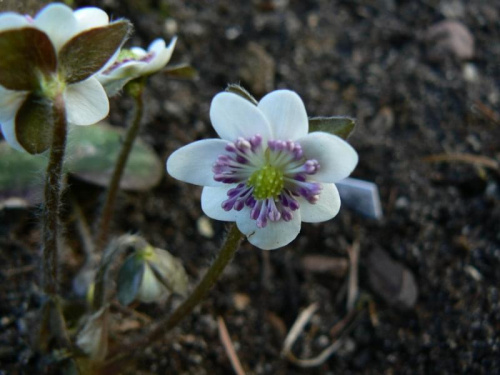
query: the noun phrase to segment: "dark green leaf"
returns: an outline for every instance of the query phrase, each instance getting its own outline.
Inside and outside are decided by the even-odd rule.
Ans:
[[[335,116],[331,117],[319,117],[309,118],[309,132],[314,132],[318,131],[325,132],[336,135],[344,139],[346,139],[351,135],[355,128],[355,120],[351,118],[347,117],[339,116]]]
[[[199,78],[198,71],[191,66],[187,64],[178,64],[180,65],[168,66],[163,71],[168,77],[178,79],[187,79],[194,80]]]
[[[55,50],[50,40],[46,34],[41,31],[34,28],[27,27],[0,32],[0,49],[1,53],[0,64],[0,84],[8,89],[15,90],[25,90],[30,91],[40,87],[39,79],[41,73],[46,76],[56,71],[57,65],[57,59]]]
[[[67,153],[70,157],[66,165],[68,171],[81,179],[104,187],[108,185],[119,153],[122,146],[123,129],[114,128],[103,122],[92,126],[76,126],[72,128],[69,137]],[[135,143],[127,163],[120,185],[122,189],[139,191],[149,189],[158,184],[164,174],[163,162],[159,159],[154,150],[139,139]]]
[[[3,141],[0,144],[0,208],[6,205],[32,205],[40,203],[43,197],[42,190],[43,185],[41,172],[45,170],[47,162],[45,157],[33,156],[29,154],[15,150],[7,142]]]
[[[66,82],[71,83],[79,82],[86,79],[101,69],[105,64],[122,45],[131,29],[131,25],[128,21],[122,20],[105,26],[91,29],[78,34],[70,40],[64,45],[59,53],[59,58],[60,68],[65,78]]]
[[[258,105],[258,101],[245,89],[244,88],[237,84],[229,84],[226,89],[225,91],[228,92],[236,94],[251,102],[252,104],[257,105]]]
[[[34,94],[30,94],[20,108],[17,113],[15,121],[15,130],[17,139],[19,143],[25,150],[31,154],[38,154],[43,152],[50,148],[52,137],[53,119],[51,102]]]
[[[140,288],[145,268],[144,260],[138,258],[133,254],[127,258],[120,269],[118,276],[117,287],[117,295],[118,299],[122,305],[128,305],[134,301]]]

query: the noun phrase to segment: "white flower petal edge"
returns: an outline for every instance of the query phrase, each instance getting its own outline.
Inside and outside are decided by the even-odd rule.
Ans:
[[[221,187],[204,187],[202,192],[201,199],[201,204],[203,212],[209,217],[216,220],[225,221],[230,221],[235,222],[239,215],[239,212],[234,210],[226,211],[221,207],[221,202],[227,199],[227,191],[236,185],[228,185]]]
[[[4,122],[0,124],[0,128],[5,139],[10,146],[20,151],[24,151],[25,152],[24,148],[20,145],[17,139],[15,132],[15,128],[14,119],[11,119],[11,120]]]
[[[7,13],[0,14],[0,31],[28,26],[30,25],[27,19],[27,18],[15,13],[11,12],[5,12]]]
[[[108,115],[109,111],[109,102],[105,90],[96,78],[92,77],[88,79],[68,86],[64,93],[68,122],[77,125],[91,125],[98,122]]]
[[[11,120],[15,117],[18,110],[26,98],[28,93],[24,91],[17,91],[5,89],[3,86],[0,86],[0,124]]]
[[[240,211],[236,222],[239,230],[247,236],[249,242],[261,249],[266,250],[273,250],[284,246],[288,244],[296,238],[300,231],[301,225],[301,216],[299,211],[296,211],[291,221],[286,222],[284,221],[270,222],[263,228],[257,228],[256,221],[250,219],[250,209],[247,207]]]
[[[261,135],[265,144],[272,136],[272,132],[269,124],[263,113],[254,105],[247,100],[235,94],[223,92],[216,95],[212,101],[210,109],[210,117],[213,126],[220,138],[233,142],[239,137],[251,137],[257,134]]]
[[[228,142],[218,139],[205,139],[189,144],[177,150],[168,158],[166,167],[169,174],[176,179],[197,185],[204,186],[224,186],[225,184],[215,181],[212,169],[214,163],[220,155],[225,154],[225,147]]]
[[[272,130],[274,139],[293,140],[307,135],[309,127],[307,113],[304,105],[300,97],[294,92],[287,90],[279,90],[270,93],[263,97],[258,104],[258,108],[262,111],[268,120]]]
[[[307,158],[310,159],[316,159],[319,163],[321,167],[314,177],[317,181],[330,183],[339,181],[349,176],[356,166],[358,162],[358,153],[345,141],[337,136],[322,132],[313,132],[297,140],[300,144]]]
[[[167,48],[164,39],[157,39],[152,42],[149,47],[148,50],[149,53],[154,53],[153,59],[144,67],[143,74],[151,74],[164,68],[169,61],[173,53],[177,41],[177,37],[172,38]]]
[[[314,223],[326,221],[335,217],[339,212],[341,204],[339,193],[334,183],[322,183],[322,190],[318,200],[315,204],[310,204],[304,198],[299,198],[301,218],[303,222]]]
[[[76,18],[78,25],[78,32],[80,32],[93,28],[105,26],[109,23],[109,18],[106,12],[98,8],[94,7],[86,7],[78,9],[74,13],[74,17]]]
[[[51,4],[42,9],[34,18],[34,25],[47,34],[55,47],[56,51],[60,50],[62,46],[78,32],[78,25],[73,13],[72,9],[65,5],[60,3],[54,3],[56,4]]]

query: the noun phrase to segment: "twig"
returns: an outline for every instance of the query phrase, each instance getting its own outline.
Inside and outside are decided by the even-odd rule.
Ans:
[[[243,368],[239,359],[237,355],[226,326],[223,319],[220,315],[218,318],[219,334],[220,339],[225,349],[227,356],[228,356],[234,371],[238,375],[245,375]]]
[[[317,304],[312,304],[300,314],[290,331],[285,341],[281,355],[296,365],[303,368],[320,366],[323,363],[342,346],[345,338],[355,326],[355,322],[362,316],[363,311],[359,313],[354,321],[350,320],[358,313],[354,310],[350,313],[340,322],[331,329],[337,332],[341,330],[351,321],[351,325],[347,327],[339,338],[326,348],[316,357],[308,359],[302,359],[297,357],[292,353],[291,348],[305,326],[309,321],[317,308]]]
[[[284,341],[283,348],[281,354],[283,356],[287,356],[291,352],[291,348],[304,328],[307,323],[308,323],[312,316],[318,308],[318,304],[313,303],[299,314],[299,316],[293,325]]]
[[[463,153],[452,153],[448,154],[441,154],[431,155],[421,159],[426,162],[461,162],[481,167],[489,168],[494,170],[500,173],[500,166],[498,162],[494,159],[483,156],[471,154]]]
[[[347,312],[352,311],[356,300],[358,295],[358,271],[359,255],[360,247],[359,240],[355,240],[352,246],[348,248],[349,261],[350,265],[349,272],[348,284],[347,299]]]

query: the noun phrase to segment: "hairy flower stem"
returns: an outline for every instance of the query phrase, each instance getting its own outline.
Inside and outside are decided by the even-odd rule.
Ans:
[[[120,347],[113,351],[116,356],[111,359],[108,363],[111,365],[124,358],[131,357],[137,352],[137,348],[143,348],[160,339],[192,312],[197,305],[202,301],[220,277],[223,271],[232,259],[240,244],[243,238],[243,234],[238,229],[234,223],[230,229],[224,243],[221,248],[217,257],[203,278],[189,297],[169,316],[163,319],[147,334],[142,338],[134,342],[130,346]]]
[[[135,99],[135,111],[132,122],[128,130],[121,150],[115,165],[112,177],[107,191],[104,205],[101,214],[98,227],[98,233],[96,237],[96,250],[100,252],[103,251],[107,244],[109,236],[109,232],[118,191],[121,179],[132,148],[139,131],[142,118],[144,105],[143,100],[143,94],[145,81],[141,79],[129,83],[126,87],[128,92]]]
[[[61,93],[55,97],[53,104],[53,129],[52,142],[47,170],[46,174],[44,196],[45,200],[43,208],[43,287],[44,293],[50,296],[57,296],[58,286],[58,245],[60,204],[62,184],[62,169],[66,143],[67,131],[67,123],[64,99]]]
[[[47,298],[42,307],[38,337],[38,348],[45,352],[49,352],[51,343],[55,344],[57,348],[70,348],[70,342],[58,294],[58,259],[59,219],[61,202],[62,180],[63,174],[62,170],[66,145],[67,131],[67,122],[64,98],[60,92],[53,100],[52,107],[53,129],[52,142],[46,175],[44,196],[45,200],[43,208],[43,260],[42,264],[43,272],[43,290]]]

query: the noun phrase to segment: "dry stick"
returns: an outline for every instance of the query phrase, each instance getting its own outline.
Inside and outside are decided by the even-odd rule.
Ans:
[[[52,142],[45,180],[43,215],[43,287],[45,294],[55,296],[58,289],[57,281],[58,277],[58,245],[59,223],[60,206],[62,179],[62,169],[66,143],[67,131],[67,123],[64,99],[61,93],[53,100],[53,129]]]
[[[133,120],[128,130],[121,150],[117,160],[107,192],[105,201],[99,222],[98,231],[96,238],[96,247],[97,251],[103,251],[108,241],[110,225],[111,223],[117,194],[119,189],[120,181],[135,140],[139,131],[144,105],[143,101],[144,81],[140,81],[129,83],[133,85],[129,91],[135,100],[135,112]]]
[[[169,316],[160,321],[153,330],[142,338],[128,346],[117,347],[113,352],[114,356],[107,364],[111,366],[122,359],[129,357],[133,357],[134,353],[137,353],[137,348],[143,348],[160,339],[192,312],[195,307],[202,301],[221,275],[223,271],[232,259],[240,244],[243,238],[242,234],[238,229],[234,223],[230,229],[224,243],[221,248],[217,257],[203,278],[189,297]]]
[[[219,336],[229,358],[234,371],[238,375],[245,375],[245,372],[237,355],[225,323],[222,317],[220,315],[218,318],[219,332]]]
[[[348,250],[350,267],[348,281],[347,306],[347,311],[350,312],[354,307],[356,300],[358,296],[358,268],[360,247],[359,240],[355,240],[353,244]]]

